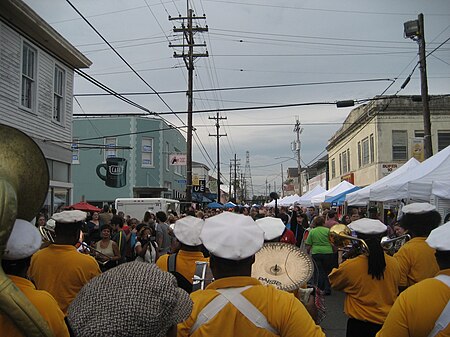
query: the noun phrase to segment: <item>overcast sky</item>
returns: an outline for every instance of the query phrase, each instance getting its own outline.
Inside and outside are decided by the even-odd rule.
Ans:
[[[188,2],[198,16],[206,15],[206,20],[198,20],[198,25],[208,25],[209,32],[196,34],[196,43],[206,42],[209,57],[196,59],[194,89],[236,88],[232,90],[197,92],[194,97],[194,110],[221,109],[304,103],[334,102],[338,100],[371,98],[382,93],[392,84],[385,94],[395,94],[417,62],[418,43],[403,37],[403,22],[416,19],[419,12],[424,14],[427,51],[431,51],[450,37],[450,0],[382,0],[374,1],[352,0],[345,1],[257,0],[196,0]],[[287,108],[223,111],[220,133],[227,133],[221,140],[221,171],[225,177],[229,177],[229,164],[235,153],[241,160],[241,170],[244,171],[246,150],[250,153],[251,171],[255,194],[264,193],[266,179],[279,190],[281,182],[281,162],[286,167],[296,167],[296,161],[277,157],[293,157],[290,143],[295,140],[294,126],[297,116],[304,127],[301,136],[303,166],[307,165],[324,152],[328,139],[340,126],[351,109],[338,109],[331,105],[308,105]],[[103,36],[146,81],[157,92],[187,90],[187,71],[182,60],[173,57],[173,51],[181,48],[169,48],[168,43],[182,43],[181,36],[171,29],[179,22],[168,20],[168,16],[186,15],[186,1],[169,0],[72,0],[74,5]],[[118,92],[152,92],[150,88],[127,67],[75,11],[67,2],[52,0],[25,0],[31,7],[94,63],[87,73]],[[448,94],[450,86],[450,41],[427,58],[429,94]],[[194,114],[194,126],[208,156],[198,141],[194,143],[193,158],[215,170],[216,154],[216,139],[208,136],[215,133],[214,121],[207,118],[216,114],[212,112]],[[78,97],[81,107],[74,103],[74,113],[139,112],[139,110],[112,97]],[[161,94],[162,100],[155,95],[127,96],[154,112],[170,112],[166,104],[175,112],[186,111],[187,101],[184,93]],[[420,95],[420,74],[417,68],[408,86],[398,94]],[[102,91],[77,75],[74,93],[98,93]],[[186,114],[178,114],[180,119],[172,115],[163,116],[174,124],[181,127],[186,121]],[[239,87],[268,86],[272,88],[235,89]],[[204,52],[205,48],[196,48],[197,52]],[[296,84],[288,87],[276,85]]]

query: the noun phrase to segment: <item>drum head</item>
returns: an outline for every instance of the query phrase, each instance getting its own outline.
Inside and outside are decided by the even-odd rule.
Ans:
[[[252,276],[264,284],[270,284],[281,290],[289,291],[293,291],[305,285],[311,277],[314,269],[312,260],[309,256],[301,250],[297,246],[285,243],[273,242],[275,243],[265,243],[261,250],[256,254],[254,263],[252,269]]]

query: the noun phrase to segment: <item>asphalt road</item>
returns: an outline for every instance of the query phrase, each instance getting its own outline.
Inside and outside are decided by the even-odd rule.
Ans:
[[[346,329],[347,317],[343,311],[344,303],[344,299],[345,295],[341,292],[333,291],[330,296],[325,296],[325,305],[327,309],[325,318],[320,324],[327,337],[345,337]]]

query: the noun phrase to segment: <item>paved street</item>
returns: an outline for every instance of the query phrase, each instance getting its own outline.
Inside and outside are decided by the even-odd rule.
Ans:
[[[345,294],[341,292],[333,291],[332,296],[325,296],[325,304],[327,308],[327,315],[321,325],[327,337],[345,337],[346,326],[347,318],[343,311],[343,306]]]

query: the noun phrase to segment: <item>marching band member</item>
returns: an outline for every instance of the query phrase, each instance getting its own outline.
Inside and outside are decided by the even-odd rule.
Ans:
[[[312,337],[325,336],[320,327],[316,325],[301,302],[296,299],[292,294],[279,290],[272,286],[264,286],[257,280],[251,277],[252,265],[254,261],[256,252],[263,246],[264,238],[264,233],[251,217],[227,212],[206,219],[200,237],[204,245],[210,252],[210,264],[215,280],[204,290],[200,290],[192,293],[191,298],[195,305],[189,318],[178,326],[178,336],[192,336],[196,337],[207,336],[219,336],[223,337],[242,336],[308,336]]]
[[[344,305],[344,310],[348,317],[346,337],[374,336],[379,331],[388,313],[397,297],[400,278],[400,271],[397,261],[392,257],[384,253],[380,243],[382,234],[386,232],[386,226],[378,220],[364,218],[352,222],[348,227],[355,231],[360,239],[364,240],[369,249],[369,255],[361,255],[347,260],[332,271],[329,277],[332,288],[346,293]]]
[[[48,247],[37,252],[33,255],[28,273],[38,289],[47,291],[55,298],[64,314],[66,314],[68,305],[73,300],[80,289],[91,279],[101,273],[98,264],[94,258],[88,255],[79,253],[74,245],[78,242],[80,236],[81,226],[86,217],[86,213],[78,210],[58,212],[51,217],[56,221],[55,232],[55,242]]]
[[[441,221],[441,217],[434,206],[428,203],[413,203],[402,207],[403,216],[400,221],[401,226],[406,229],[411,238],[411,240],[404,244],[394,256],[397,260],[399,264],[401,273],[400,290],[403,290],[412,285],[426,278],[434,277],[439,270],[439,267],[434,256],[435,250],[428,245],[425,241],[428,236],[433,229],[437,228]]]
[[[174,225],[173,231],[176,238],[181,244],[179,251],[174,254],[167,254],[163,255],[157,260],[156,264],[161,270],[171,272],[176,276],[179,286],[186,290],[190,293],[192,290],[193,279],[196,272],[196,261],[209,262],[209,258],[205,258],[202,252],[200,233],[204,224],[204,220],[191,216],[187,216],[176,221]]]
[[[12,281],[36,308],[47,323],[50,329],[56,337],[70,336],[64,320],[64,315],[55,299],[47,291],[38,290],[26,277],[27,271],[30,264],[31,255],[38,251],[41,246],[41,236],[37,228],[27,221],[17,219],[7,243],[6,249],[1,261],[3,270]],[[15,337],[22,337],[23,335],[7,315],[0,312],[0,331],[2,336]]]
[[[378,332],[377,337],[418,337],[427,336],[431,337],[438,336],[450,336],[450,267],[450,221],[431,232],[426,241],[428,245],[436,250],[436,259],[440,269],[438,276],[421,281],[410,287],[400,294],[388,315],[382,329]]]

